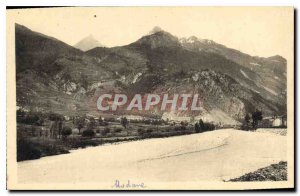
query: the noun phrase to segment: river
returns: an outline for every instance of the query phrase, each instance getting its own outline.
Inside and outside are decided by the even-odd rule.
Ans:
[[[18,163],[18,177],[19,183],[33,183],[37,184],[42,183],[99,183],[104,182],[113,184],[117,181],[128,181],[140,183],[161,182],[180,182],[191,181],[195,182],[204,181],[221,181],[230,179],[258,169],[280,161],[286,161],[286,144],[286,136],[282,136],[270,133],[252,132],[248,132],[229,129],[210,132],[166,138],[151,139],[93,147],[82,149],[74,150],[69,154],[45,157],[37,160],[24,161]]]

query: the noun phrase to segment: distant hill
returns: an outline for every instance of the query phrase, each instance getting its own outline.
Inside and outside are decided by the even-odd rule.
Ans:
[[[103,47],[103,45],[96,40],[92,35],[90,35],[86,37],[81,40],[76,44],[75,43],[74,47],[83,51],[87,51],[94,48],[99,47]]]

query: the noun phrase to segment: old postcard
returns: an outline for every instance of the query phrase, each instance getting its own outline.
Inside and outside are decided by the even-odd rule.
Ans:
[[[236,190],[294,188],[294,9],[290,7],[68,7],[56,8],[7,9],[7,187],[11,190]]]

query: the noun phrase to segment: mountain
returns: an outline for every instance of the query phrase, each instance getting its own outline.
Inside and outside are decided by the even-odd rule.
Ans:
[[[86,37],[81,40],[76,44],[75,43],[74,47],[83,51],[87,51],[94,48],[99,47],[103,47],[103,45],[96,40],[92,35],[90,35]]]
[[[183,44],[181,45],[188,50],[193,51],[198,53],[202,53],[203,51],[217,54],[221,55],[227,59],[232,61],[242,66],[240,73],[241,74],[249,78],[248,72],[245,72],[245,68],[249,69],[255,72],[258,77],[254,79],[250,76],[251,79],[255,82],[257,86],[261,88],[259,91],[262,95],[267,97],[269,99],[279,99],[284,102],[286,98],[286,69],[287,64],[286,60],[282,57],[278,55],[266,58],[254,56],[249,55],[234,49],[228,48],[211,40],[199,39],[197,37],[193,36],[188,38],[183,38],[179,41]],[[257,88],[253,90],[258,90]]]
[[[97,60],[88,56],[83,52],[56,39],[33,31],[21,25],[15,24],[16,50],[16,71],[17,93],[17,104],[22,107],[32,110],[50,111],[62,113],[69,113],[70,110],[83,111],[87,110],[86,104],[90,86],[106,78],[111,78],[111,74],[107,72],[97,65]]]
[[[48,66],[49,64],[53,64],[59,58],[63,56],[75,57],[79,55],[84,54],[79,50],[74,48],[54,38],[38,33],[34,32],[22,25],[16,24],[15,27],[15,33],[17,38],[15,43],[16,51],[16,57],[17,73],[29,69],[46,69],[45,72],[50,72],[54,69],[59,68],[54,65]]]
[[[172,113],[155,110],[147,112],[129,111],[119,111],[115,114],[127,113],[145,115],[167,116],[165,115],[204,117],[211,121],[231,124],[242,120],[246,113],[252,112],[256,109],[262,109],[264,116],[286,114],[286,61],[283,57],[277,56],[266,58],[254,57],[216,43],[210,40],[202,40],[195,37],[180,39],[157,27],[147,35],[128,45],[110,48],[104,47],[96,47],[85,52],[79,50],[60,41],[33,31],[16,24],[16,42],[17,70],[17,106],[39,110],[48,110],[71,115],[79,113],[97,113],[95,98],[104,93],[124,93],[128,95],[149,93],[164,94],[187,93],[198,94],[203,103],[203,110],[195,112],[183,111]],[[40,47],[45,47],[39,42],[33,40],[41,40],[47,45],[46,49],[41,51]],[[50,55],[45,51],[50,50]],[[30,59],[32,63],[28,63]]]

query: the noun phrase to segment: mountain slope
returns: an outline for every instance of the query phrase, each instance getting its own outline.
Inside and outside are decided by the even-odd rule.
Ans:
[[[17,105],[32,110],[53,111],[63,113],[68,113],[72,110],[77,111],[87,111],[86,102],[93,90],[93,86],[106,78],[111,79],[111,74],[107,72],[97,65],[97,61],[93,58],[85,55],[83,52],[56,39],[33,31],[23,26],[16,24],[16,60],[17,82]]]
[[[168,92],[172,92],[171,88],[176,89],[175,93],[179,93],[188,89],[192,92],[198,92],[206,99],[205,104],[208,111],[217,108],[229,114],[236,119],[240,119],[244,116],[246,112],[250,112],[258,108],[264,110],[266,114],[270,115],[274,113],[279,113],[283,110],[285,110],[284,97],[274,96],[274,92],[264,85],[264,79],[262,74],[258,73],[250,67],[247,67],[225,57],[221,54],[207,50],[199,51],[192,50],[182,45],[179,39],[164,31],[159,31],[152,34],[145,36],[133,43],[123,47],[111,48],[109,53],[102,58],[103,65],[107,65],[116,72],[122,70],[122,87],[132,94],[137,93],[152,93],[150,92],[163,93],[163,88]],[[199,81],[201,81],[201,74],[216,75],[201,82],[211,83],[211,86],[204,86],[200,83],[201,89],[196,89],[197,84],[187,83],[184,81],[192,81],[192,77],[200,77]],[[224,86],[219,82],[223,77],[231,79],[228,80],[234,80],[238,90],[230,91],[231,86]],[[97,56],[96,50],[87,52],[91,55]],[[217,89],[217,93],[207,93]],[[279,82],[280,86],[284,86],[284,82]],[[99,55],[103,55],[103,51],[99,51]],[[134,59],[139,59],[136,65]],[[118,62],[114,61],[119,58]],[[117,63],[119,65],[114,68]],[[179,90],[180,86],[183,89]]]
[[[38,33],[34,32],[22,25],[17,24],[15,25],[16,45],[16,64],[17,72],[21,72],[28,69],[45,69],[46,72],[56,71],[52,69],[60,69],[54,63],[57,59],[64,56],[76,58],[75,57],[84,54],[79,50],[74,48],[54,38]],[[52,66],[48,66],[50,63]]]
[[[261,92],[263,96],[266,96],[270,99],[274,98],[274,96],[279,97],[280,101],[284,101],[286,92],[286,68],[287,64],[286,60],[282,57],[278,55],[272,57],[266,58],[254,56],[249,55],[234,49],[228,48],[211,40],[207,40],[199,39],[193,36],[189,38],[184,38],[180,40],[183,47],[191,51],[195,52],[200,53],[204,51],[212,53],[218,54],[244,67],[240,72],[242,74],[246,77],[250,77],[262,90],[259,91],[269,91],[267,92]],[[259,76],[259,80],[251,78],[245,71],[244,68],[252,69]]]

